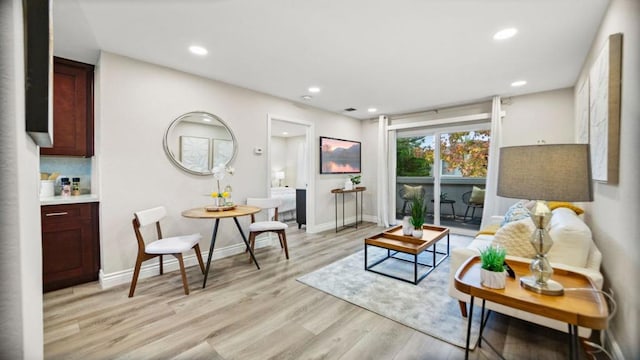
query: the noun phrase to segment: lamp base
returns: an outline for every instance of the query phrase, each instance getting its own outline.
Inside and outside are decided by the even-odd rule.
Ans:
[[[549,280],[543,285],[537,283],[536,278],[532,276],[525,277],[520,277],[520,285],[527,290],[546,295],[559,296],[564,294],[563,286],[559,283],[553,280]]]

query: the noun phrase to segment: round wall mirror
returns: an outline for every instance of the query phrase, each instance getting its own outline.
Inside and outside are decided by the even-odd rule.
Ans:
[[[237,141],[233,133],[226,123],[213,114],[198,111],[183,114],[171,122],[165,133],[163,144],[166,154],[175,165],[186,172],[197,175],[212,175],[213,167],[221,164],[228,165],[234,160],[237,150]]]

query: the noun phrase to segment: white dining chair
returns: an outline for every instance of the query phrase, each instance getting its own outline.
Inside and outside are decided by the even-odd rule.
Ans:
[[[281,204],[281,200],[277,198],[247,198],[247,205],[251,206],[255,206],[267,211],[268,214],[270,209],[274,210],[273,220],[261,221],[255,221],[255,214],[251,215],[251,223],[249,227],[250,232],[249,239],[251,250],[253,251],[255,244],[255,240],[257,236],[263,233],[272,232],[277,234],[281,246],[285,252],[286,259],[289,259],[288,249],[285,230],[288,228],[288,225],[282,222],[278,221],[278,208]]]
[[[129,293],[129,297],[133,297],[139,274],[142,262],[159,256],[159,264],[160,274],[163,275],[163,255],[171,255],[177,258],[180,268],[183,283],[184,293],[189,295],[189,289],[184,265],[183,254],[189,250],[194,249],[202,272],[204,274],[204,265],[199,245],[201,235],[198,233],[188,235],[163,238],[160,226],[160,220],[164,218],[167,213],[165,207],[160,206],[154,208],[138,211],[134,213],[134,218],[132,222],[138,245],[138,253],[133,276]],[[145,244],[140,228],[156,223],[157,240]]]

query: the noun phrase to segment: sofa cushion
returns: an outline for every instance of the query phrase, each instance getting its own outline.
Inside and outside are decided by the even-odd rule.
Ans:
[[[403,198],[406,199],[414,199],[418,198],[418,199],[422,197],[422,186],[420,185],[416,186],[412,186],[404,184],[403,187],[404,194]]]
[[[549,234],[553,241],[553,245],[547,255],[548,260],[553,263],[559,263],[579,267],[585,267],[593,241],[591,232],[587,225],[578,217],[574,211],[568,208],[562,207],[552,211],[553,214],[550,225]]]
[[[501,227],[510,222],[521,220],[530,217],[530,211],[524,206],[528,202],[525,200],[521,200],[516,203],[509,208],[505,214],[504,218],[501,224]]]
[[[571,203],[567,202],[557,202],[551,201],[547,203],[550,210],[554,210],[557,208],[563,207],[568,208],[572,210],[578,215],[580,215],[584,213],[583,209]]]
[[[473,204],[484,204],[485,194],[485,190],[475,186],[473,186],[471,196],[470,194],[469,202]]]
[[[529,258],[535,257],[536,253],[529,240],[535,230],[535,226],[529,218],[525,218],[520,220],[508,223],[499,229],[495,234],[493,244],[499,245],[505,248],[508,255]]]

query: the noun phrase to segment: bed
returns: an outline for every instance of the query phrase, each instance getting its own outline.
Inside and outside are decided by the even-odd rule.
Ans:
[[[295,217],[296,203],[296,189],[288,187],[272,187],[270,197],[280,199],[282,202],[278,209],[279,214],[282,214],[284,219],[284,215],[287,214],[287,218]]]

